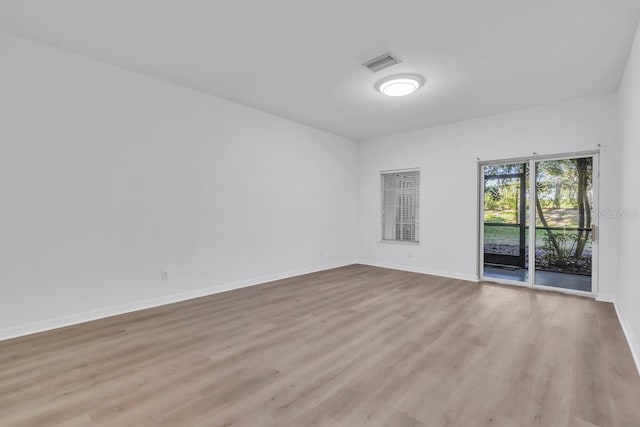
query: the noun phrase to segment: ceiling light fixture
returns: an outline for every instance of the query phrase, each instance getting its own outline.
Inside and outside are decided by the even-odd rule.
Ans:
[[[387,77],[379,81],[376,85],[377,90],[388,96],[399,97],[408,95],[414,92],[424,84],[424,79],[422,76],[413,74],[403,74],[401,75],[395,75]]]

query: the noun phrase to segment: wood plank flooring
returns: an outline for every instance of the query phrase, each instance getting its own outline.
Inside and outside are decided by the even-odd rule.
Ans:
[[[93,322],[0,343],[0,426],[390,426],[594,427],[640,426],[640,380],[612,305],[567,295],[470,282],[358,265],[354,265]]]

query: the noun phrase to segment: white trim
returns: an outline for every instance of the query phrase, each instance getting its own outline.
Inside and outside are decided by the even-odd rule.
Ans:
[[[611,303],[615,303],[616,297],[615,299],[615,295],[611,294],[605,294],[601,293],[596,296],[596,301],[603,302]]]
[[[592,231],[591,235],[592,243],[592,287],[591,291],[596,295],[598,295],[600,288],[600,235],[601,233],[600,226],[600,154],[599,152],[592,155],[592,211],[597,214],[592,215]]]
[[[440,271],[431,270],[427,268],[403,265],[378,261],[359,259],[354,262],[360,264],[396,270],[425,274],[438,276],[474,282],[479,282],[479,278],[476,276]]]
[[[393,170],[380,171],[380,224],[381,238],[380,243],[398,243],[418,245],[420,244],[420,218],[419,213],[420,209],[421,181],[421,174],[419,166],[418,168],[401,169]],[[417,221],[414,217],[414,237],[418,240],[385,239],[385,183],[384,179],[386,175],[406,173],[412,173],[417,171],[418,177],[418,191],[417,198],[418,202],[417,204],[418,216]]]
[[[327,264],[295,270],[286,273],[270,275],[248,280],[229,283],[182,293],[100,309],[51,319],[37,322],[0,329],[0,341],[78,324],[164,305],[206,296],[228,291],[257,285],[311,273],[352,265],[354,261]]]
[[[420,245],[420,241],[411,241],[405,240],[407,241],[399,240],[385,240],[383,239],[379,241],[379,243],[384,244],[394,244],[407,245],[418,246]]]
[[[566,294],[571,295],[586,297],[594,299],[596,298],[596,293],[592,292],[583,291],[566,288],[544,285],[533,285],[532,289],[537,290],[545,291],[558,292]]]
[[[537,153],[533,153],[529,156],[494,160],[482,160],[478,159],[478,163],[483,166],[492,165],[522,163],[528,162],[533,159],[538,161],[551,160],[558,160],[592,156],[600,153],[600,148],[593,150],[571,152],[567,153],[551,154],[542,155]]]
[[[536,185],[537,177],[537,163],[536,159],[532,158],[529,161],[528,172],[529,186],[527,198],[529,205],[529,237],[528,235],[529,248],[528,261],[529,259],[528,274],[529,287],[534,288],[536,276],[536,259],[537,237],[537,208],[536,201],[538,197]]]
[[[485,215],[484,206],[485,181],[484,174],[484,166],[478,161],[477,180],[478,193],[477,200],[477,205],[479,208],[479,214],[477,224],[477,245],[476,249],[478,252],[476,273],[478,276],[480,282],[484,275],[484,219]]]
[[[503,285],[518,286],[520,287],[531,288],[528,281],[520,281],[501,278],[486,276],[480,277],[480,282],[485,283]]]
[[[614,303],[615,310],[620,324],[626,339],[633,358],[639,375],[640,375],[640,344],[636,340],[631,325],[627,322],[622,310],[617,303]]]
[[[385,170],[381,170],[380,173],[381,174],[400,173],[403,172],[420,172],[420,167],[415,167],[411,168],[395,169]]]
[[[530,285],[529,281],[519,281],[487,276],[481,277],[480,282],[504,285],[524,287],[529,289],[543,291],[556,292],[571,295],[597,299],[594,293],[559,287],[540,285]]]

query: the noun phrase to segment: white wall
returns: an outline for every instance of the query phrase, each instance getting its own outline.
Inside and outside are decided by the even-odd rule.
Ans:
[[[625,199],[619,204],[617,96],[607,95],[531,109],[355,143],[333,135],[161,81],[0,33],[0,196],[0,338],[235,286],[351,262],[358,257],[367,262],[471,279],[476,278],[477,244],[477,156],[483,160],[587,150],[601,148],[601,208],[639,207],[633,183],[638,181],[632,160],[638,149],[629,142],[638,138],[638,125],[627,119],[624,168]],[[380,244],[380,170],[420,167],[422,172],[421,246]],[[611,300],[618,290],[618,221],[601,218],[600,295]],[[624,223],[621,300],[639,301],[638,288],[632,285],[633,236],[638,236],[638,221]],[[622,107],[626,117],[638,116],[638,80],[628,77],[638,71],[627,72]],[[160,281],[160,270],[170,269],[170,281]],[[638,69],[638,43],[630,66]],[[633,328],[640,331],[640,320],[634,312]],[[438,200],[438,210],[427,201]]]
[[[488,160],[528,156],[535,152],[541,154],[563,153],[598,149],[598,144],[602,144],[600,163],[601,169],[600,208],[618,208],[617,149],[617,111],[616,96],[612,94],[530,109],[364,141],[359,145],[359,225],[359,253],[365,262],[382,265],[395,265],[414,270],[455,277],[477,279],[477,248],[478,191],[477,158]],[[421,197],[420,246],[380,243],[380,170],[421,168]],[[617,222],[602,219],[601,226],[600,296],[612,300],[617,286],[617,249],[618,235]]]
[[[619,219],[621,232],[619,266],[620,274],[620,285],[616,304],[618,308],[622,323],[636,359],[636,363],[640,370],[640,279],[639,281],[640,241],[640,183],[640,28],[639,28],[625,74],[624,78],[619,90],[621,127],[622,131],[621,155],[621,200],[620,205],[623,210],[634,215]]]
[[[0,338],[121,311],[182,296],[198,295],[229,284],[243,284],[352,261],[355,257],[356,237],[357,148],[355,142],[245,107],[8,35],[0,33],[0,265]],[[162,268],[170,269],[170,281],[160,281]]]

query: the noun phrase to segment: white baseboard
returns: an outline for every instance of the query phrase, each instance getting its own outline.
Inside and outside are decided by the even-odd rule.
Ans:
[[[631,326],[626,319],[624,312],[617,303],[614,303],[615,310],[620,324],[624,333],[635,363],[639,376],[640,374],[640,343],[638,343],[632,330]]]
[[[82,323],[169,304],[241,288],[248,287],[293,277],[354,264],[354,261],[327,264],[291,271],[286,273],[271,275],[243,281],[234,282],[163,297],[85,312],[27,324],[0,329],[0,341]]]
[[[599,293],[596,297],[596,301],[612,303],[615,303],[615,295]]]
[[[361,264],[391,269],[432,275],[456,279],[475,282],[479,282],[479,278],[476,276],[433,270],[426,268],[402,265],[384,262],[360,259],[359,259],[354,262]]]

